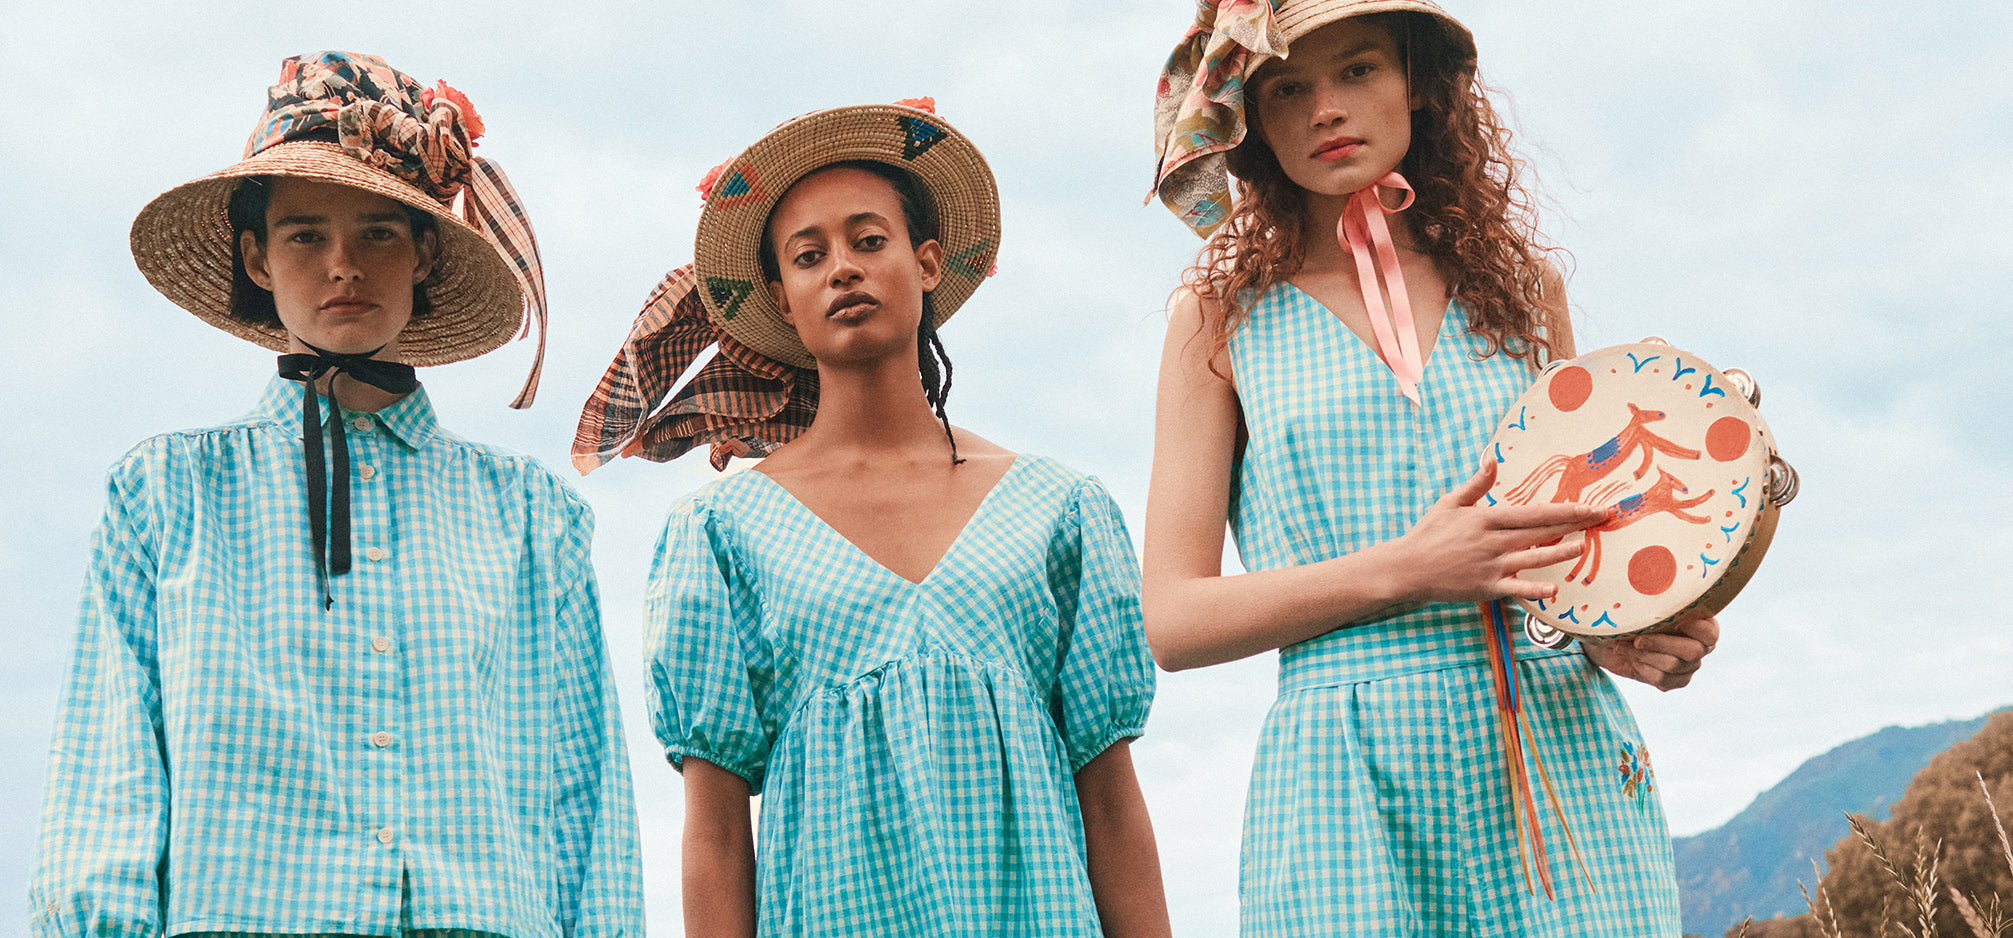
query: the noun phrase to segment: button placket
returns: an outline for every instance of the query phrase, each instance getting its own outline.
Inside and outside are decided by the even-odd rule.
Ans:
[[[351,505],[352,522],[352,542],[356,547],[358,556],[372,566],[383,564],[390,556],[389,507],[390,493],[384,484],[362,485],[355,483],[376,482],[381,474],[380,466],[384,465],[395,446],[388,434],[368,433],[357,437],[352,448],[352,457],[357,467],[354,477]],[[356,413],[349,423],[361,433],[375,427],[372,416]]]
[[[402,789],[404,740],[400,696],[402,663],[408,652],[398,631],[398,593],[389,560],[393,551],[394,491],[382,474],[399,452],[393,435],[374,432],[376,418],[358,413],[349,422],[358,432],[352,438],[352,454],[357,470],[351,500],[353,540],[359,560],[349,575],[356,580],[350,609],[359,627],[368,677],[365,694],[352,731],[359,735],[358,754],[361,760],[359,803],[368,806],[358,817],[385,851],[399,850],[399,824],[405,813]]]

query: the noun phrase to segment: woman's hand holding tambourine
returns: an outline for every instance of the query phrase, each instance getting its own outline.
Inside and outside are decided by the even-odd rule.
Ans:
[[[1607,515],[1602,508],[1574,503],[1498,506],[1480,504],[1496,479],[1496,462],[1485,458],[1473,476],[1441,497],[1397,543],[1410,552],[1409,568],[1415,582],[1404,593],[1412,601],[1488,601],[1506,596],[1546,600],[1557,592],[1556,585],[1521,578],[1520,571],[1571,560],[1583,552],[1580,543],[1560,543],[1561,538],[1603,520]]]
[[[1701,666],[1703,658],[1714,650],[1721,632],[1716,617],[1708,616],[1679,623],[1665,631],[1617,638],[1606,641],[1585,643],[1586,655],[1600,667],[1618,676],[1636,680],[1662,691],[1674,690],[1686,686]]]

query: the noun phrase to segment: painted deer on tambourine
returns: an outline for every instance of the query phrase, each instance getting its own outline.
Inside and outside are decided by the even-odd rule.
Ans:
[[[1499,466],[1488,504],[1581,501],[1608,507],[1608,519],[1572,536],[1587,540],[1582,556],[1521,574],[1527,578],[1560,585],[1553,600],[1518,601],[1527,610],[1526,631],[1533,641],[1556,647],[1576,637],[1595,640],[1654,630],[1721,610],[1747,583],[1773,536],[1779,509],[1796,495],[1796,473],[1777,453],[1774,438],[1758,412],[1759,388],[1744,371],[1720,371],[1689,353],[1651,337],[1640,343],[1606,348],[1548,366],[1505,416],[1489,446]]]

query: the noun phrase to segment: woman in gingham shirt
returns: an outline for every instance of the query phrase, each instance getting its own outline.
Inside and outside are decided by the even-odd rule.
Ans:
[[[1145,558],[1145,619],[1157,658],[1170,669],[1204,666],[1279,648],[1279,696],[1264,725],[1247,804],[1239,890],[1245,935],[1676,935],[1679,917],[1668,835],[1633,719],[1608,679],[1579,652],[1513,643],[1524,710],[1577,843],[1541,810],[1557,900],[1529,886],[1512,806],[1478,601],[1552,595],[1517,572],[1573,556],[1579,543],[1540,547],[1604,517],[1595,506],[1480,506],[1495,464],[1474,470],[1496,421],[1545,360],[1573,354],[1561,280],[1536,244],[1503,131],[1476,79],[1474,44],[1466,29],[1427,0],[1286,0],[1280,4],[1203,1],[1198,24],[1175,51],[1159,90],[1160,197],[1209,241],[1174,302],[1162,363]],[[1603,667],[1666,689],[1685,685],[1719,634],[1708,618],[1663,635],[1614,642],[1587,653]],[[1248,574],[1223,576],[1220,545],[1227,520]],[[1225,170],[1240,180],[1234,206]]]
[[[32,893],[34,934],[47,938],[208,934],[491,935],[525,938],[640,935],[643,927],[635,816],[617,703],[603,651],[586,504],[536,460],[460,439],[440,427],[411,367],[472,357],[507,341],[529,311],[542,320],[542,287],[528,229],[502,172],[467,152],[482,125],[465,98],[443,84],[429,90],[372,56],[330,52],[288,59],[243,162],[159,196],[135,220],[132,241],[139,267],[166,296],[220,328],[285,353],[252,414],[230,424],[147,439],[112,468],[52,747]]]

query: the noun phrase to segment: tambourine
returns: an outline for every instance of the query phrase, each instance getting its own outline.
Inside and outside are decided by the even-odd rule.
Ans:
[[[1528,612],[1524,630],[1535,643],[1557,648],[1576,638],[1593,641],[1656,630],[1722,610],[1749,581],[1773,538],[1780,508],[1796,496],[1797,475],[1777,453],[1775,440],[1759,413],[1760,387],[1742,370],[1723,371],[1654,337],[1550,364],[1507,412],[1489,445],[1498,470],[1486,504],[1525,504],[1578,501],[1607,507],[1608,519],[1572,535],[1587,545],[1580,557],[1523,572],[1521,577],[1560,586],[1551,600],[1516,600]]]

